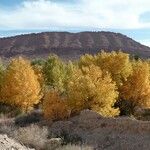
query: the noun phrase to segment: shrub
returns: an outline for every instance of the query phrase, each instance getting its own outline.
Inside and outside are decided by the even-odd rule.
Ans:
[[[115,107],[119,107],[120,113],[121,116],[125,116],[123,115],[129,116],[133,115],[134,111],[134,107],[135,107],[133,103],[131,101],[123,100],[125,99],[120,99],[115,103]]]
[[[20,58],[12,59],[7,69],[4,77],[2,86],[1,91],[2,102],[10,105],[20,107],[22,111],[26,111],[30,110],[33,106],[33,105],[38,103],[41,97],[41,89],[40,84],[38,81],[38,77],[36,76],[34,71],[31,66],[29,61],[20,57],[18,57]]]
[[[33,112],[23,115],[21,115],[15,118],[15,125],[23,127],[31,124],[40,122],[43,118],[43,114],[40,112]]]
[[[22,143],[27,146],[32,147],[38,150],[43,149],[45,148],[45,144],[47,140],[48,135],[48,131],[46,127],[40,127],[36,125],[31,125],[31,126],[20,128],[17,129],[12,132],[12,137],[15,138],[18,142]]]
[[[69,144],[65,146],[62,146],[62,147],[55,149],[58,150],[93,150],[95,149],[89,146],[83,145],[73,145]]]
[[[54,120],[58,120],[67,118],[69,115],[69,113],[68,108],[64,99],[60,97],[60,96],[57,91],[53,90],[50,90],[47,92],[46,93],[43,100],[43,109],[44,117],[48,119]]]
[[[78,135],[74,134],[72,136],[70,132],[69,134],[69,131],[65,130],[61,130],[61,131],[58,136],[57,134],[56,136],[61,138],[62,140],[63,138],[63,145],[70,144],[82,144],[83,142],[82,138]]]
[[[14,137],[12,135],[13,131],[17,130],[16,129],[16,125],[15,127],[13,119],[8,119],[7,116],[3,116],[3,118],[1,118],[0,129],[0,134],[8,134],[6,135]]]
[[[0,103],[0,114],[2,114],[8,117],[15,117],[21,114],[22,113],[20,109],[20,108],[13,106],[3,103]]]

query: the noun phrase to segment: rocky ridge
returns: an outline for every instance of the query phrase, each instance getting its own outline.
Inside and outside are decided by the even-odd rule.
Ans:
[[[77,33],[61,32],[50,32],[36,33],[23,35],[13,36],[15,37],[0,38],[0,56],[6,58],[15,57],[13,56],[22,55],[32,58],[41,57],[47,57],[50,53],[54,53],[65,59],[74,59],[79,58],[79,56],[84,54],[86,53],[95,54],[101,50],[105,50],[109,51],[116,50],[121,50],[125,52],[145,58],[149,57],[150,55],[150,48],[141,44],[126,36],[122,34],[118,33],[111,32],[107,32],[101,31],[103,32],[81,32]]]

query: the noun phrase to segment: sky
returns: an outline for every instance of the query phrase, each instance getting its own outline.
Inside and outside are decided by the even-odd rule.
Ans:
[[[119,32],[128,36],[145,45],[150,46],[150,0],[124,0],[126,1],[118,0],[0,0],[0,37],[4,37],[13,36],[19,34],[23,34],[35,32],[54,31],[68,31],[72,32],[89,31],[106,31]]]

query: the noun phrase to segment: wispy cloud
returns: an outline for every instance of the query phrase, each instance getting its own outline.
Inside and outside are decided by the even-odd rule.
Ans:
[[[140,17],[144,14],[150,11],[150,0],[128,0],[124,1],[118,0],[79,0],[75,3],[65,3],[56,1],[46,0],[26,0],[19,4],[13,10],[13,8],[5,10],[4,8],[0,8],[0,29],[39,29],[58,28],[62,28],[66,27],[77,28],[116,28],[121,29],[150,28],[150,22],[146,21],[147,22],[141,21]]]

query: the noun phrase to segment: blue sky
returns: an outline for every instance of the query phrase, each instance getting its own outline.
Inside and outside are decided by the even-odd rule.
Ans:
[[[119,32],[125,34],[130,37],[146,45],[150,46],[150,0],[128,0],[124,1],[120,0],[0,0],[0,37],[13,36],[13,35],[29,33],[35,32],[50,31],[68,31],[72,32],[85,31],[108,31]]]

